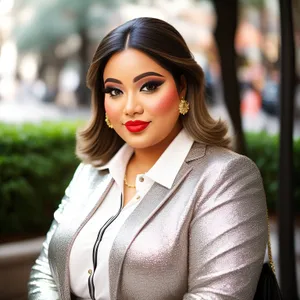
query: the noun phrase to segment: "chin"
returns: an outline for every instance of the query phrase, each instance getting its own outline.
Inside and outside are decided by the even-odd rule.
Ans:
[[[154,145],[155,145],[155,143],[151,143],[148,139],[142,139],[139,141],[131,139],[126,139],[125,142],[130,146],[135,149],[143,149],[148,148]]]
[[[128,145],[135,149],[141,149],[150,147],[156,144],[154,139],[147,134],[148,133],[144,133],[130,134],[130,133],[120,137],[128,144]]]
[[[132,133],[128,131],[122,132],[120,130],[120,137],[130,146],[135,149],[144,149],[152,147],[160,143],[161,142],[166,138],[164,132],[160,131],[161,132],[157,132],[159,129],[155,129],[155,133],[153,130],[155,128],[151,128],[151,130],[147,130],[148,128],[146,130],[138,133]],[[159,133],[159,136],[156,134]]]

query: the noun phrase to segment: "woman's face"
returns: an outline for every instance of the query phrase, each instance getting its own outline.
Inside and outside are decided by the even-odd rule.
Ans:
[[[180,97],[185,95],[185,89],[182,90],[179,96],[176,85],[172,75],[148,56],[142,52],[134,49],[127,49],[113,55],[109,60],[104,70],[103,76],[105,91],[105,111],[117,134],[127,143],[135,149],[149,148],[165,141],[174,138],[181,129],[181,125],[179,119],[179,109]]]

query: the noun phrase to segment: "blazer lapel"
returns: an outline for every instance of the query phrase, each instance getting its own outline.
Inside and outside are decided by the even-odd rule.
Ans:
[[[185,161],[188,163],[194,160],[202,158],[206,153],[207,146],[204,144],[199,143],[195,142],[192,147],[190,151],[187,156]]]
[[[73,215],[68,218],[64,218],[62,222],[59,225],[50,243],[49,252],[53,246],[53,248],[55,255],[53,255],[54,260],[53,265],[55,269],[58,280],[61,298],[64,299],[70,299],[69,268],[69,261],[71,248],[76,237],[80,230],[94,213],[105,197],[113,182],[111,175],[106,171],[102,171],[99,175],[98,171],[95,171],[94,178],[91,178],[88,187],[82,187],[82,189],[87,189],[87,195],[80,195],[80,197],[85,196],[87,201],[79,201],[81,205],[74,204],[75,209],[69,212]],[[57,247],[59,244],[59,251],[57,251]],[[80,187],[75,187],[76,191]],[[76,195],[74,195],[75,199]]]
[[[171,189],[165,187],[156,183],[152,187],[129,217],[121,228],[113,244],[110,255],[109,262],[110,291],[112,300],[116,300],[117,298],[118,289],[122,266],[127,249],[143,227],[156,212],[169,198],[174,193],[176,189],[192,169],[188,164],[184,163],[176,177],[173,185]]]

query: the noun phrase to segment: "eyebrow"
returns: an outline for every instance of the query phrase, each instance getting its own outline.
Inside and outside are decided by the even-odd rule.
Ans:
[[[152,76],[164,77],[164,76],[158,73],[154,72],[147,72],[143,73],[135,77],[133,80],[134,83],[140,80],[145,77]],[[111,82],[121,84],[123,83],[119,80],[114,78],[107,78],[104,83]]]

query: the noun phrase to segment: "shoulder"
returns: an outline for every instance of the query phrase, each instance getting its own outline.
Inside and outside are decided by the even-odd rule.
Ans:
[[[259,170],[256,165],[251,159],[246,156],[237,153],[229,149],[223,147],[211,146],[205,146],[205,150],[199,162],[201,163],[194,164],[196,168],[205,169],[210,169],[213,173],[216,178],[218,174],[220,175],[226,173],[234,172],[240,170],[248,171],[260,175]],[[196,143],[193,145],[194,151],[203,152],[203,146],[199,146],[199,143]]]
[[[263,195],[264,193],[263,181],[259,170],[254,162],[250,158],[225,148],[213,146],[206,146],[205,154],[199,159],[193,162],[193,173],[198,179],[198,189],[201,190],[203,195],[213,195],[221,197],[229,193],[234,194],[238,192],[244,193],[244,191],[250,192],[257,191]]]
[[[194,165],[197,171],[198,177],[198,187],[200,194],[199,200],[197,206],[207,206],[212,209],[216,205],[225,205],[224,208],[229,204],[234,206],[240,203],[247,203],[246,207],[253,209],[254,206],[259,211],[265,211],[265,195],[263,183],[260,172],[255,163],[247,157],[234,152],[226,148],[211,146],[207,146],[206,149],[205,155],[199,162]]]
[[[254,164],[254,163],[251,159],[246,156],[237,153],[229,149],[223,147],[211,146],[207,146],[206,154],[207,158],[211,161],[215,161],[216,160],[220,163],[227,165],[233,162],[237,163],[250,164]]]

